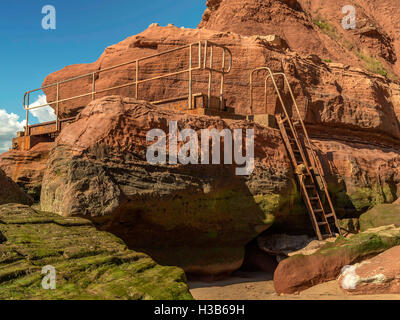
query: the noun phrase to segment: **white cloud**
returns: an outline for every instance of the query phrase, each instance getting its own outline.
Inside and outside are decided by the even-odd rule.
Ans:
[[[6,110],[0,108],[0,153],[7,151],[11,148],[12,142],[12,138],[16,137],[17,131],[24,131],[25,120],[19,122],[19,116],[13,113],[9,114]]]
[[[39,123],[44,122],[52,121],[56,120],[56,116],[54,111],[49,105],[36,109],[34,109],[30,111],[31,114],[38,119]],[[33,107],[47,104],[46,96],[44,95],[39,95],[36,101],[29,105],[29,107]]]
[[[5,109],[0,109],[0,153],[6,152],[12,145],[12,138],[16,137],[16,133],[19,131],[24,131],[26,120],[20,121],[20,117],[16,114],[12,113],[8,113]],[[50,121],[56,120],[56,116],[53,109],[49,106],[44,107],[32,110],[30,112],[40,123]],[[46,97],[45,95],[39,95],[37,100],[29,105],[32,107],[47,104]],[[29,122],[32,124],[32,121]]]

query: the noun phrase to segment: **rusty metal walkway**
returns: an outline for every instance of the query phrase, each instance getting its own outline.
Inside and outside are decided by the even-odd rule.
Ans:
[[[319,240],[335,236],[335,233],[341,234],[340,228],[329,192],[320,160],[317,156],[308,134],[291,87],[286,75],[283,73],[273,73],[270,68],[266,67],[254,69],[250,76],[250,106],[253,110],[253,79],[255,74],[262,71],[266,72],[265,83],[265,107],[267,107],[267,88],[268,80],[271,79],[276,93],[283,111],[283,115],[277,114],[276,120],[297,178],[299,185],[301,194],[308,211],[315,232]],[[293,121],[284,102],[281,92],[279,89],[275,77],[281,76],[290,94],[294,110],[298,117],[297,121]]]
[[[159,106],[191,113],[197,113],[192,110],[198,110],[198,114],[208,114],[235,118],[234,110],[226,107],[224,96],[224,77],[232,70],[232,53],[227,47],[208,41],[200,41],[183,46],[102,69],[54,83],[40,88],[28,91],[24,94],[23,105],[26,112],[26,121],[25,132],[19,132],[17,138],[13,139],[13,148],[28,150],[42,140],[54,139],[64,126],[75,119],[66,119],[60,118],[59,109],[61,103],[65,103],[73,100],[88,97],[92,100],[96,99],[96,95],[128,87],[135,87],[134,98],[148,100],[140,94],[140,85],[149,82],[179,75],[187,75],[188,89],[188,95],[151,102]],[[188,56],[188,67],[182,70],[171,72],[154,77],[143,78],[141,64],[151,59],[181,51]],[[96,90],[96,80],[101,73],[128,66],[134,65],[135,71],[135,81],[128,82],[120,85]],[[92,83],[90,92],[62,99],[62,85],[80,80],[86,78]],[[55,110],[56,118],[54,122],[41,123],[36,125],[29,125],[29,112],[35,109],[47,107],[51,106]],[[52,88],[55,90],[55,100],[42,105],[30,106],[31,94]],[[193,73],[198,70],[208,73],[208,87],[206,93],[193,93]],[[219,96],[212,96],[212,88],[215,74],[220,77],[219,88]],[[217,50],[219,55],[216,62]]]

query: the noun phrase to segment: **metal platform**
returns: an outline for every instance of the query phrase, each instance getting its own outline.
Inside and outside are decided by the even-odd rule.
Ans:
[[[190,108],[189,98],[186,96],[170,99],[152,102],[154,104],[162,108],[198,115],[217,116],[226,119],[242,120],[246,120],[246,116],[242,115],[236,114],[234,108],[228,107],[227,108],[225,99],[222,100],[222,105],[220,98],[212,96],[208,98],[208,95],[200,93],[196,93],[198,94],[193,94],[191,107]]]
[[[46,122],[34,125],[27,126],[25,131],[18,132],[17,137],[12,139],[12,148],[15,150],[22,150],[26,151],[31,149],[37,144],[43,142],[53,142],[58,135],[60,131],[70,123],[74,121],[75,118],[70,118],[68,119],[60,119],[57,121]]]

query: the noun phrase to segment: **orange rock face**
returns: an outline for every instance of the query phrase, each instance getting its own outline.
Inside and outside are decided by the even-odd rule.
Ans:
[[[141,34],[129,38],[107,49],[95,64],[79,65],[65,68],[48,76],[44,84],[68,78],[95,69],[109,67],[123,62],[161,52],[182,45],[201,40],[210,40],[226,46],[233,52],[233,67],[231,73],[225,76],[225,95],[228,105],[234,107],[237,113],[250,113],[249,98],[249,74],[254,68],[267,65],[275,71],[285,71],[296,96],[301,115],[305,120],[311,136],[315,138],[338,209],[359,212],[378,203],[390,202],[399,196],[399,176],[397,167],[399,148],[400,127],[398,117],[400,113],[400,86],[379,75],[370,73],[362,69],[339,63],[326,63],[316,56],[303,57],[289,50],[280,42],[261,36],[245,36],[224,31],[218,32],[203,28],[197,30],[183,29],[172,26],[167,27],[151,26]],[[139,97],[150,101],[185,94],[187,90],[187,79],[181,77],[142,85]],[[263,82],[264,76],[260,74],[255,80],[254,98],[254,113],[280,113],[281,108],[270,83],[268,89],[268,99],[265,107]],[[165,72],[181,68],[188,58],[187,54],[178,55],[174,53],[171,57],[157,58],[143,64],[143,77],[147,78],[159,75],[160,65]],[[99,75],[96,85],[100,89],[126,83],[127,79],[135,80],[135,67],[131,66]],[[90,91],[91,86],[87,79],[66,85],[62,98],[83,92],[82,87]],[[194,76],[195,82],[194,92],[199,91],[206,92],[207,74],[199,73]],[[70,102],[60,108],[66,117],[76,113],[79,103]],[[135,96],[134,88],[126,88],[111,91],[122,96]],[[296,117],[286,89],[283,96],[290,113]],[[272,7],[286,5],[274,0]],[[215,54],[215,64],[222,63]],[[218,9],[229,4],[223,1]],[[48,95],[54,98],[54,93],[49,90]],[[278,79],[278,85],[283,88],[283,83]]]
[[[26,204],[29,205],[33,203],[32,199],[21,190],[18,185],[13,182],[0,168],[0,183],[1,187],[0,192],[0,205],[12,203]],[[1,239],[1,232],[0,237]]]
[[[251,70],[268,65],[274,72],[285,72],[293,89],[300,111],[323,164],[333,201],[339,216],[359,214],[379,203],[390,203],[400,197],[400,124],[400,85],[396,78],[400,73],[398,58],[399,3],[392,1],[355,0],[357,29],[345,30],[341,27],[342,7],[348,4],[345,0],[332,1],[286,0],[208,0],[206,10],[198,29],[152,26],[141,33],[107,48],[96,62],[69,66],[46,77],[43,86],[85,74],[89,76],[59,85],[59,100],[93,92],[93,72],[196,42],[208,40],[228,47],[233,55],[233,69],[226,75],[224,96],[228,105],[240,114],[281,113],[281,105],[269,82],[265,104],[264,87],[265,74],[259,73],[254,79],[254,104],[250,107],[249,80]],[[153,256],[163,259],[164,243],[178,249],[174,258],[165,261],[186,266],[187,270],[213,275],[234,270],[242,261],[244,244],[260,232],[248,233],[235,244],[228,242],[212,246],[216,234],[233,235],[233,231],[225,232],[224,228],[207,233],[208,228],[230,223],[225,206],[238,205],[233,191],[249,195],[240,188],[249,183],[251,196],[265,202],[264,209],[284,204],[284,210],[274,210],[274,228],[281,231],[308,231],[309,223],[292,176],[291,169],[278,131],[257,126],[262,131],[255,149],[260,170],[244,184],[221,177],[225,172],[180,168],[149,167],[143,160],[144,140],[147,131],[173,118],[196,128],[229,125],[256,126],[247,122],[231,122],[214,118],[199,118],[165,111],[132,99],[136,94],[135,85],[103,92],[107,89],[136,81],[136,64],[129,64],[119,68],[95,74],[95,90],[102,93],[61,103],[59,111],[62,118],[77,117],[78,121],[62,132],[50,156],[41,199],[44,209],[66,215],[87,215],[98,220],[105,216],[103,227],[121,236],[132,246],[152,251]],[[38,200],[51,144],[41,144],[27,152],[10,151],[0,156],[0,167]],[[218,199],[230,199],[228,204],[207,210],[207,219],[194,219],[182,226],[174,213],[161,223],[157,197],[176,194],[180,196],[179,204],[168,202],[165,210],[169,212],[195,212],[199,210],[206,183],[202,175],[215,177]],[[188,95],[188,76],[180,74],[165,79],[139,84],[138,100],[152,101]],[[189,68],[189,50],[181,50],[140,62],[138,79],[143,80]],[[189,264],[181,259],[191,251],[178,247],[195,233],[202,235],[189,248],[223,248],[225,260],[214,259],[220,252],[211,250],[205,261],[211,262],[207,271],[199,264]],[[203,71],[193,72],[193,92],[207,93],[208,73]],[[292,117],[297,117],[286,87],[283,91],[283,98]],[[56,87],[44,89],[49,102],[56,100]],[[223,212],[221,221],[206,221],[215,210]],[[219,77],[214,75],[212,94],[218,96]],[[221,54],[214,52],[214,66],[222,66]],[[199,55],[194,46],[193,59],[196,67]],[[174,240],[170,236],[171,230],[183,235]],[[283,80],[278,78],[278,87],[284,88]],[[192,199],[194,206],[188,208],[188,199]],[[331,274],[337,272],[338,265],[334,265]],[[193,199],[193,194],[199,194],[199,198]]]
[[[400,137],[400,129],[397,115],[400,109],[399,86],[378,75],[371,74],[360,69],[337,63],[325,63],[314,56],[305,58],[281,48],[274,48],[270,42],[259,36],[247,37],[225,32],[217,32],[204,29],[195,30],[153,26],[140,34],[129,38],[118,44],[108,48],[96,63],[91,64],[71,66],[50,75],[46,78],[44,85],[82,74],[86,72],[101,69],[201,40],[210,40],[226,46],[231,49],[233,56],[233,70],[226,76],[225,95],[228,105],[234,107],[237,113],[247,114],[251,112],[250,106],[249,81],[250,71],[258,67],[268,65],[272,70],[286,72],[294,91],[303,118],[310,124],[353,130],[352,134],[363,135],[367,141],[372,136],[365,136],[366,131],[378,140],[392,140]],[[139,98],[151,101],[180,96],[188,92],[187,78],[179,77],[141,84],[139,88]],[[150,60],[141,66],[140,77],[146,79],[188,67],[188,51],[181,54],[173,54]],[[269,82],[267,106],[264,102],[263,75],[255,78],[254,101],[253,113],[273,113],[282,112],[273,90]],[[135,79],[135,65],[128,66],[99,74],[96,84],[98,90],[117,86]],[[80,80],[61,85],[60,91],[62,99],[85,93],[91,92],[91,79],[85,78]],[[69,117],[76,114],[79,109],[90,101],[90,97],[61,104],[60,111],[63,117]],[[194,92],[207,92],[207,73],[199,72],[194,75]],[[135,86],[98,94],[96,98],[112,94],[130,97],[135,95]],[[296,116],[286,91],[284,98],[291,113]],[[49,102],[55,99],[55,90],[46,89]],[[215,54],[215,64],[222,63]],[[218,88],[216,79],[213,88]],[[283,82],[278,82],[279,86],[283,88]]]
[[[206,2],[208,6],[198,27],[221,31],[229,31],[250,36],[255,35],[276,34],[287,40],[291,49],[301,54],[317,54],[323,59],[328,59],[357,67],[363,67],[372,68],[368,61],[369,57],[377,57],[377,61],[390,73],[399,74],[399,65],[397,59],[399,52],[399,41],[396,35],[399,30],[399,3],[388,0],[378,2],[371,0],[357,0],[352,2],[355,12],[356,29],[343,29],[342,20],[349,12],[342,13],[342,9],[351,3],[345,0],[327,2],[322,0],[315,1],[303,0],[268,0],[264,1],[250,0],[215,0]]]
[[[53,143],[40,143],[28,151],[17,151],[13,150],[0,154],[0,168],[27,193],[37,201],[39,201],[41,189],[42,181],[49,153],[52,147]]]

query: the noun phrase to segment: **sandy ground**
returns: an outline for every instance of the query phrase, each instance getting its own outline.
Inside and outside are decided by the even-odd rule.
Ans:
[[[337,281],[332,281],[315,286],[300,293],[300,295],[286,295],[278,296],[275,292],[272,279],[273,279],[273,274],[250,272],[238,272],[228,279],[210,283],[197,281],[189,281],[190,291],[193,296],[196,300],[400,300],[400,295],[382,295],[354,296],[345,294],[340,288]]]

